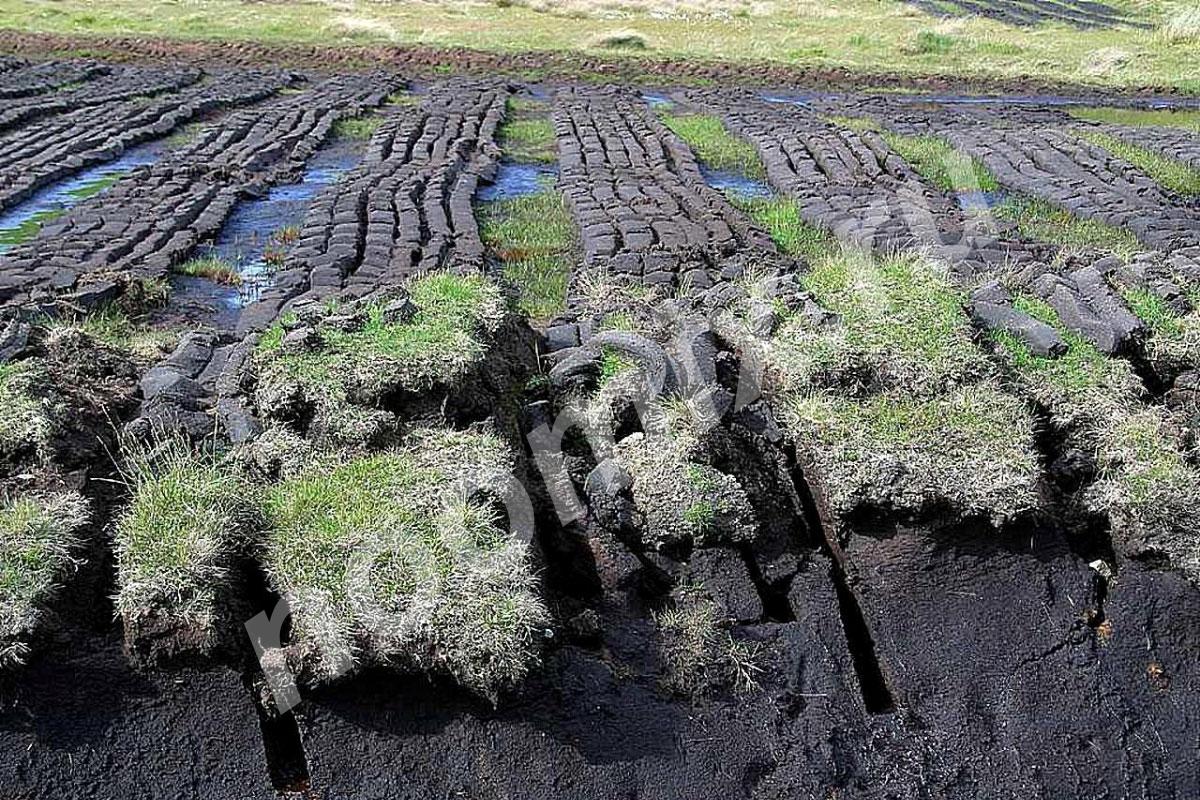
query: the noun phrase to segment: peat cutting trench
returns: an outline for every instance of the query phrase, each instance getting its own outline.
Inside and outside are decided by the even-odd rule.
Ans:
[[[994,99],[775,90],[535,83],[379,69],[318,72],[241,62],[229,69],[135,47],[120,63],[88,58],[36,59],[8,33],[0,63],[0,423],[0,798],[774,798],[1194,798],[1200,795],[1200,141],[1191,112],[1095,98]],[[1043,4],[1082,26],[1116,12],[1084,3]]]

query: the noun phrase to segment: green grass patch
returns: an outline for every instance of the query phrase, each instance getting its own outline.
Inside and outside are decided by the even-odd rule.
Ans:
[[[929,180],[940,189],[950,192],[971,191],[996,191],[1000,189],[998,181],[981,162],[957,150],[948,142],[940,137],[928,136],[909,136],[883,131],[882,137],[916,172]]]
[[[417,311],[410,319],[389,318],[385,313],[389,302],[383,298],[360,309],[366,317],[362,325],[346,330],[316,322],[320,345],[292,351],[282,345],[286,331],[281,321],[266,331],[256,347],[255,359],[259,367],[258,398],[269,406],[269,398],[280,392],[288,396],[299,395],[324,412],[335,416],[354,412],[349,406],[372,406],[384,393],[398,389],[421,391],[437,385],[452,385],[482,360],[506,312],[499,289],[482,276],[461,276],[448,273],[431,273],[406,284]]]
[[[11,246],[21,244],[32,239],[37,236],[44,224],[60,217],[66,212],[61,209],[52,209],[37,212],[18,225],[10,228],[0,229],[0,246],[6,245]]]
[[[1163,187],[1186,197],[1194,197],[1200,195],[1200,172],[1186,164],[1153,151],[1099,131],[1081,131],[1079,135],[1087,141],[1110,152],[1115,156],[1139,168]]]
[[[994,332],[990,335],[1039,399],[1066,421],[1111,405],[1126,406],[1133,402],[1140,390],[1140,384],[1127,362],[1107,357],[1093,345],[1065,326],[1051,306],[1042,300],[1026,295],[1019,295],[1014,298],[1014,307],[1055,328],[1068,347],[1067,352],[1056,359],[1034,355],[1023,342],[1004,332]]]
[[[68,195],[75,199],[82,200],[92,197],[100,193],[114,185],[123,177],[128,174],[125,170],[111,173],[101,176],[78,187],[69,191]]]
[[[731,202],[750,217],[758,226],[767,231],[775,243],[785,254],[806,259],[813,262],[826,258],[840,251],[840,246],[832,235],[823,229],[810,225],[802,220],[796,202],[787,198],[757,198],[733,196]]]
[[[236,266],[230,262],[218,256],[210,255],[191,259],[175,267],[174,271],[179,274],[206,279],[222,285],[237,286],[241,284],[242,278]]]
[[[362,116],[338,119],[332,127],[332,132],[335,138],[366,141],[370,139],[379,127],[382,121],[380,117],[373,115],[364,115]]]
[[[497,137],[500,147],[504,152],[504,157],[511,161],[524,164],[552,164],[558,160],[557,140],[554,136],[554,127],[545,115],[514,118],[515,114],[522,113],[510,97],[509,104],[509,116],[500,127]]]
[[[1132,311],[1149,327],[1154,335],[1177,338],[1184,334],[1181,318],[1163,299],[1146,289],[1136,288],[1128,291],[1123,294]]]
[[[955,37],[927,30],[923,30],[917,33],[913,43],[909,49],[910,53],[918,55],[947,55],[957,44]]]
[[[360,663],[392,664],[447,673],[466,686],[488,696],[520,680],[537,658],[536,641],[549,616],[534,590],[536,582],[527,562],[525,545],[500,527],[495,512],[480,500],[463,498],[456,486],[467,477],[508,476],[512,466],[505,447],[493,435],[427,430],[402,449],[329,464],[314,464],[269,490],[263,508],[269,526],[261,558],[274,589],[291,600],[294,642],[300,643],[316,674],[334,677],[346,657]]]
[[[816,326],[801,318],[787,319],[776,337],[788,345],[777,354],[778,363],[798,386],[835,385],[851,389],[864,380],[869,388],[874,382],[928,392],[986,372],[985,359],[973,344],[971,327],[963,309],[963,298],[933,267],[914,256],[880,260],[857,250],[847,250],[837,256],[813,262],[811,270],[799,277],[821,306],[840,316],[840,326]]]
[[[561,194],[551,185],[536,193],[500,200],[481,205],[479,209],[481,235],[485,243],[503,262],[505,277],[520,291],[519,308],[528,317],[539,322],[551,319],[565,307],[567,288],[576,236],[574,223]]]
[[[206,126],[206,123],[200,122],[190,122],[180,127],[164,140],[169,147],[176,147],[186,145],[195,141]]]
[[[77,543],[76,533],[88,520],[88,505],[83,497],[74,493],[47,496],[27,495],[12,499],[6,497],[0,507],[0,667],[22,662],[28,651],[26,639],[39,623],[45,606],[75,563],[72,553]]]
[[[823,118],[828,122],[838,127],[859,132],[870,131],[881,132],[883,129],[879,122],[870,117],[858,116],[829,115]]]
[[[622,351],[606,346],[602,348],[599,381],[601,387],[620,374],[637,366],[636,362],[627,356]]]
[[[733,172],[754,179],[760,180],[765,178],[765,172],[756,150],[751,144],[729,132],[718,116],[705,114],[674,115],[664,114],[660,117],[665,125],[689,145],[701,163],[713,170]]]
[[[1107,107],[1089,107],[1085,108],[1071,107],[1067,112],[1072,116],[1081,120],[1099,123],[1137,127],[1169,127],[1200,131],[1200,110],[1138,109]]]
[[[117,568],[117,610],[133,633],[141,621],[152,618],[170,621],[199,635],[191,642],[203,651],[214,645],[220,607],[231,584],[237,554],[243,549],[253,510],[254,492],[232,469],[210,454],[195,453],[183,439],[170,439],[151,448],[131,446],[121,471],[133,497],[117,524],[114,540]]]
[[[1110,225],[1099,220],[1080,218],[1041,199],[1021,196],[1010,196],[994,208],[994,212],[1000,217],[1015,223],[1021,235],[1029,239],[1038,240],[1058,245],[1068,251],[1077,251],[1085,249],[1097,249],[1127,259],[1143,249],[1133,233],[1125,229]]]
[[[47,327],[52,330],[57,327],[76,328],[91,338],[108,346],[128,353],[142,360],[154,360],[168,353],[178,342],[178,331],[147,326],[136,321],[118,306],[110,304],[99,310],[71,320],[46,320]]]

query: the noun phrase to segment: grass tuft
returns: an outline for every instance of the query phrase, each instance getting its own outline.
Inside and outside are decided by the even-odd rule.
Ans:
[[[27,638],[37,627],[48,601],[75,564],[72,552],[77,543],[76,533],[88,520],[88,502],[77,492],[53,495],[26,495],[14,499],[6,498],[0,508],[0,667],[22,663],[28,651]]]
[[[380,117],[373,115],[365,115],[356,117],[337,119],[332,128],[332,132],[335,138],[366,141],[370,139],[379,127],[382,121]]]
[[[590,41],[590,45],[595,48],[606,49],[643,51],[651,49],[647,36],[635,30],[623,29],[600,34]]]
[[[133,498],[117,524],[114,542],[117,565],[116,608],[125,621],[127,634],[136,637],[138,629],[150,621],[191,633],[189,639],[205,651],[216,643],[221,612],[253,513],[253,491],[231,468],[211,454],[194,452],[185,439],[169,438],[151,448],[129,443],[121,471]]]
[[[919,55],[946,55],[957,45],[956,37],[927,30],[918,32],[913,43],[909,48],[908,52]]]
[[[433,430],[421,432],[401,450],[330,464],[314,464],[269,490],[264,507],[269,529],[261,557],[273,587],[288,598],[292,611],[293,639],[317,680],[333,678],[350,664],[394,664],[451,675],[463,685],[489,697],[520,680],[537,658],[536,642],[549,617],[537,595],[525,545],[500,527],[496,514],[479,496],[463,492],[463,480],[485,488],[511,470],[506,448],[497,438],[486,434]]]
[[[39,366],[35,359],[0,365],[0,457],[9,457],[16,453],[29,449],[39,450],[49,441],[53,428],[46,404],[35,395],[34,389],[41,377]]]
[[[227,260],[215,255],[211,255],[191,259],[177,266],[174,271],[185,276],[204,278],[220,285],[237,286],[241,284],[242,278],[236,266]]]
[[[757,675],[762,672],[756,649],[745,643],[734,640],[727,629],[728,620],[722,619],[719,606],[695,587],[683,587],[676,592],[678,597],[673,607],[653,615],[660,632],[660,651],[665,667],[663,683],[668,690],[690,696],[697,696],[716,686],[731,685],[739,692],[749,692],[758,688]]]

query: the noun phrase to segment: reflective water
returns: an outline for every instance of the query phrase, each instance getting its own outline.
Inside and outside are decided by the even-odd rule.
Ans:
[[[739,173],[724,171],[710,170],[702,167],[701,172],[707,184],[712,187],[728,194],[735,194],[743,197],[756,198],[770,198],[775,194],[764,181],[747,177]]]
[[[501,164],[492,182],[481,187],[477,193],[477,201],[488,202],[533,194],[542,191],[548,184],[552,185],[558,174],[557,165],[551,164],[505,163]]]
[[[137,167],[151,165],[158,161],[167,148],[164,139],[131,148],[116,159],[91,167],[41,189],[28,199],[0,214],[0,252],[14,245],[32,238],[40,228],[40,224],[64,213],[79,202],[98,194]]]
[[[272,279],[277,265],[270,263],[273,257],[281,257],[287,243],[279,241],[278,233],[282,229],[300,226],[311,201],[324,188],[336,182],[346,172],[358,164],[365,145],[362,141],[344,139],[335,141],[315,154],[309,161],[299,183],[271,187],[264,197],[242,201],[236,205],[213,242],[196,247],[193,259],[217,259],[235,268],[241,281],[239,286],[220,285],[204,278],[177,276],[173,278],[172,301],[187,305],[202,300],[219,307],[217,315],[221,319],[227,311],[234,311],[259,298]]]

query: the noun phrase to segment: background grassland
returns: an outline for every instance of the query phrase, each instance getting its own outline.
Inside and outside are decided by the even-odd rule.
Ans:
[[[666,57],[703,61],[770,61],[812,68],[845,68],[857,72],[933,76],[1026,78],[1132,87],[1157,86],[1200,91],[1200,33],[1165,25],[1189,3],[1152,0],[1117,0],[1113,3],[1152,27],[1082,30],[1056,24],[1021,29],[982,18],[938,19],[901,2],[872,0],[768,2],[750,4],[730,2],[648,3],[544,2],[535,7],[510,0],[491,2],[433,2],[353,0],[265,3],[242,0],[109,0],[101,4],[84,0],[0,0],[0,28],[69,34],[150,35],[197,39],[246,39],[327,45],[376,44],[459,46],[496,51],[577,50],[654,59]],[[613,46],[626,41],[638,43],[636,47]]]

